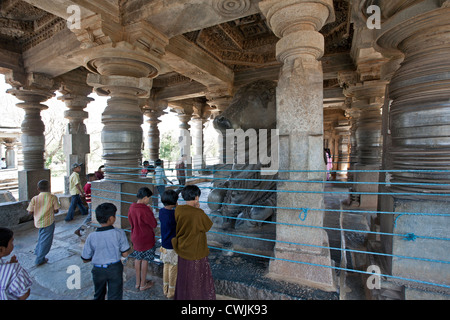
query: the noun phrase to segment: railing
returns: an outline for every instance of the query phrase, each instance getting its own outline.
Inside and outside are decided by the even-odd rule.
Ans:
[[[396,232],[397,224],[400,217],[411,216],[424,216],[434,219],[450,219],[450,211],[440,212],[395,212],[380,210],[376,208],[361,208],[343,204],[342,200],[349,199],[356,194],[364,194],[376,196],[401,196],[427,198],[445,202],[450,200],[449,185],[442,183],[411,182],[411,183],[383,181],[378,182],[346,181],[336,181],[297,179],[279,179],[275,176],[269,178],[244,179],[248,181],[262,181],[280,183],[313,184],[325,187],[317,191],[307,190],[261,189],[218,187],[213,186],[211,182],[229,181],[238,181],[243,179],[230,177],[231,173],[247,172],[252,173],[260,170],[246,170],[218,169],[213,167],[205,169],[189,169],[195,172],[203,172],[209,174],[198,174],[194,177],[187,175],[187,179],[193,178],[204,179],[210,182],[197,184],[202,191],[208,193],[213,189],[242,192],[260,192],[282,194],[320,194],[326,199],[334,197],[338,200],[339,205],[329,205],[322,208],[304,207],[300,204],[296,207],[284,206],[281,202],[271,206],[265,205],[219,202],[212,202],[201,200],[201,207],[212,219],[224,217],[210,211],[208,205],[262,208],[277,210],[292,210],[298,217],[297,222],[293,223],[280,222],[273,220],[260,220],[241,217],[225,217],[231,220],[239,220],[262,224],[281,225],[288,225],[294,227],[323,229],[329,234],[335,232],[342,238],[345,234],[350,233],[360,234],[366,241],[368,237],[373,239],[379,237],[390,237],[412,243],[424,240],[431,241],[436,241],[437,245],[450,242],[450,230],[446,230],[444,235],[434,236],[427,234],[417,234],[412,230],[405,232]],[[308,244],[295,241],[291,242],[223,231],[212,229],[209,233],[255,241],[267,241],[274,244],[281,243],[302,247],[311,246],[316,248],[329,250],[340,254],[341,259],[345,260],[346,253],[389,259],[407,259],[412,261],[429,263],[431,268],[441,265],[450,265],[450,251],[445,251],[441,257],[427,257],[427,252],[416,252],[412,255],[370,250],[366,248],[350,248],[345,246],[345,239],[336,245],[322,246]],[[341,263],[336,265],[324,265],[277,258],[276,255],[266,255],[236,250],[224,247],[209,246],[213,249],[260,257],[272,260],[276,259],[288,262],[313,265],[318,268],[332,268],[340,272],[353,272],[371,276],[379,276],[384,278],[409,282],[433,287],[447,291],[450,287],[450,282],[440,283],[433,281],[393,275],[388,272],[376,272],[359,269]],[[346,214],[353,214],[374,216],[393,215],[392,231],[377,231],[373,229],[365,229],[345,228],[342,222]],[[399,193],[385,192],[363,192],[353,191],[348,187],[360,184],[377,185],[382,187],[400,185],[409,185],[422,186],[437,185],[444,188],[442,192],[403,192]],[[329,214],[339,215],[339,221],[338,225],[325,224],[321,225],[308,225],[308,215],[316,211],[325,212],[325,220]],[[430,170],[345,170],[345,173],[371,172],[378,173],[408,172],[419,173],[423,171],[430,172]],[[302,173],[321,172],[325,175],[327,171],[287,170],[278,170],[278,173]],[[104,194],[108,192],[131,196],[136,194],[107,191],[93,187],[93,197],[96,197],[95,190]],[[142,184],[144,179],[128,180],[121,180],[117,179],[108,181]],[[166,169],[166,175],[175,181],[176,175],[175,169]],[[117,200],[113,197],[100,197],[101,201]],[[437,173],[449,173],[445,170],[432,170]],[[330,172],[343,173],[337,169]],[[157,205],[153,204],[153,209],[158,209]],[[450,280],[450,272],[445,278]],[[150,182],[144,182],[148,185],[154,185]],[[120,217],[127,218],[123,213]],[[446,266],[443,270],[450,270]],[[220,176],[214,175],[221,172]],[[126,203],[132,202],[120,200]],[[182,199],[181,194],[179,204]]]

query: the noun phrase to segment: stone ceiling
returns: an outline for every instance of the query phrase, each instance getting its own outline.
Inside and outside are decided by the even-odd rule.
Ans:
[[[216,12],[210,14],[212,18],[206,17],[197,24],[207,25],[204,28],[182,32],[181,23],[174,23],[170,30],[163,31],[173,34],[174,38],[181,37],[194,45],[219,64],[232,71],[235,86],[243,85],[247,82],[262,78],[276,80],[278,76],[279,64],[275,56],[275,46],[278,40],[267,25],[264,17],[254,9],[256,1],[252,1],[251,8],[242,8],[251,14],[235,19],[227,18],[225,13],[221,12],[224,22],[216,24],[212,22],[214,15],[224,8],[213,8]],[[49,75],[58,73],[50,66],[42,66],[46,56],[37,58],[38,54],[30,50],[50,39],[60,37],[66,41],[68,47],[77,47],[77,40],[66,26],[66,19],[31,5],[32,0],[0,0],[0,53],[6,57],[1,68],[7,68],[18,60],[28,71],[36,67],[36,72],[42,72],[47,67]],[[334,0],[336,20],[325,26],[321,31],[325,38],[325,55],[322,60],[324,72],[324,87],[338,90],[330,91],[324,97],[341,104],[344,100],[337,79],[338,70],[355,70],[350,54],[353,32],[351,21],[349,0]],[[192,76],[195,72],[182,70],[172,70],[168,69],[153,81],[153,91],[170,101],[198,98],[205,99],[208,89],[200,79]],[[154,9],[160,1],[147,1],[137,0],[123,1],[101,0],[101,10],[117,13],[110,8],[116,8],[123,24],[131,23],[146,13],[157,10],[164,12],[161,8]],[[187,12],[194,12],[195,6],[179,8],[173,4],[173,15],[186,18]],[[164,17],[149,14],[148,21],[155,23]],[[64,62],[63,54],[52,60],[55,66],[58,61]],[[78,66],[66,63],[67,72]],[[199,18],[197,17],[189,28],[194,28]],[[92,10],[93,3],[86,8]],[[58,7],[51,11],[57,13]],[[222,1],[212,1],[217,4]],[[18,56],[14,57],[15,52]]]

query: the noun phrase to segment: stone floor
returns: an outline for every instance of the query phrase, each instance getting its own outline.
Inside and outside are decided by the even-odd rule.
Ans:
[[[73,232],[81,224],[83,217],[77,215],[71,223],[63,220],[65,214],[58,214],[57,222],[52,249],[48,255],[48,263],[38,267],[34,266],[34,249],[37,237],[37,230],[30,221],[14,228],[15,236],[15,248],[13,252],[17,257],[22,266],[33,276],[34,282],[29,300],[90,300],[93,296],[93,286],[91,276],[91,264],[83,263],[80,257],[85,237],[80,238]],[[279,300],[301,299],[324,300],[360,300],[365,298],[360,275],[348,272],[337,293],[329,293],[269,279],[263,276],[269,263],[267,259],[241,255],[225,255],[223,251],[211,250],[210,262],[216,284],[216,291],[219,299],[244,299]],[[162,291],[161,266],[156,264],[152,266],[148,276],[155,284],[151,289],[141,292],[135,289],[135,273],[130,260],[124,273],[124,300],[167,300]],[[79,266],[81,278],[81,285],[79,289],[69,289],[67,283],[72,274],[70,270],[70,266]],[[340,246],[340,233],[329,233],[331,246]],[[337,226],[339,220],[336,216],[328,215],[326,219],[326,225]],[[335,207],[341,199],[330,199],[326,198],[327,207]],[[332,256],[337,266],[340,262],[340,252]],[[359,218],[345,222],[352,224],[362,223]],[[361,239],[355,237],[354,244],[360,244]],[[342,279],[337,272],[337,280]]]

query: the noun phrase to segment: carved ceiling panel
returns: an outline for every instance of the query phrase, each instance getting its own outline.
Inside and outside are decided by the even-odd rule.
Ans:
[[[234,71],[239,71],[247,68],[264,67],[277,64],[275,53],[275,46],[278,39],[266,25],[264,17],[260,14],[256,14],[249,16],[197,31],[191,32],[184,34],[187,39],[195,43],[204,50],[210,54],[220,62],[225,64]]]
[[[64,19],[55,16],[45,11],[35,7],[21,0],[4,0],[0,2],[0,45],[8,48],[9,50],[19,52],[24,51],[47,39],[52,37],[53,35],[67,27]]]
[[[267,25],[263,14],[252,14],[252,15],[204,29],[186,33],[184,35],[188,40],[194,43],[207,52],[220,62],[236,72],[251,68],[261,68],[279,64],[275,57],[276,44],[279,40],[273,33]],[[349,52],[351,48],[353,33],[353,28],[350,21],[351,7],[349,0],[333,0],[336,18],[334,22],[326,25],[321,31],[325,38],[325,54],[332,54],[336,53]]]

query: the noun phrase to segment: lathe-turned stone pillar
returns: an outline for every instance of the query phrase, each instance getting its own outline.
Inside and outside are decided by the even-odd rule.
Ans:
[[[53,80],[44,75],[38,74],[30,74],[27,79],[27,83],[21,87],[15,87],[6,91],[22,101],[16,106],[25,110],[25,116],[21,126],[22,135],[21,139],[23,158],[23,170],[18,172],[19,186],[19,200],[24,201],[31,200],[31,198],[38,194],[37,187],[38,181],[44,179],[51,181],[50,176],[50,170],[45,169],[45,161],[44,157],[45,145],[45,137],[44,135],[45,127],[40,114],[42,110],[46,110],[48,107],[42,103],[54,96],[53,84]]]
[[[93,88],[86,84],[87,72],[77,69],[66,74],[60,77],[61,83],[59,90],[63,95],[57,99],[64,102],[68,109],[64,113],[65,118],[69,120],[63,140],[64,151],[66,162],[65,193],[69,194],[69,178],[72,172],[72,165],[75,163],[82,163],[80,177],[83,186],[86,182],[86,175],[88,170],[87,165],[87,156],[90,152],[90,137],[87,133],[84,120],[88,118],[88,113],[84,110],[90,102],[94,99],[87,96],[92,93]]]
[[[233,157],[233,149],[230,149],[231,145],[226,143],[227,137],[217,130],[218,135],[217,136],[218,154],[217,159],[219,163],[214,166],[217,170],[214,174],[213,186],[221,188],[226,183],[227,179],[230,175],[230,171],[226,171],[232,169]],[[232,100],[232,96],[225,90],[213,90],[206,95],[208,100],[207,103],[211,108],[211,113],[214,118],[218,116],[226,110]]]
[[[406,7],[402,1],[390,1],[381,7],[387,18],[377,32],[376,44],[384,55],[393,57],[399,54],[404,54],[404,60],[393,76],[389,85],[389,97],[392,101],[389,110],[390,143],[385,162],[386,170],[426,170],[421,172],[392,171],[390,178],[391,185],[386,186],[391,194],[390,201],[383,206],[396,214],[382,216],[381,231],[399,234],[411,234],[410,242],[400,237],[384,238],[383,247],[390,254],[444,261],[449,261],[450,241],[418,238],[413,241],[413,235],[437,238],[447,238],[450,227],[450,218],[438,214],[449,214],[450,178],[450,106],[449,102],[450,92],[450,8],[448,1],[429,1],[417,2]],[[450,285],[450,264],[444,263],[406,259],[394,257],[388,261],[392,275],[412,279],[446,285]],[[405,293],[407,298],[417,298],[418,287],[425,288],[431,292],[443,291],[440,287],[408,282]],[[446,172],[434,172],[434,170],[446,170]],[[407,213],[422,213],[422,215],[413,215]],[[434,193],[447,196],[433,196]]]
[[[161,122],[160,117],[167,113],[163,111],[167,106],[167,102],[159,102],[159,106],[153,106],[143,112],[149,118],[147,122],[149,123],[148,139],[149,151],[149,160],[154,162],[159,159],[160,141],[160,133],[158,125]]]
[[[193,170],[199,169],[203,169],[205,167],[204,148],[204,131],[205,125],[208,119],[202,118],[197,118],[193,119],[193,129],[193,145],[194,149],[193,162]]]
[[[130,180],[138,178],[142,156],[141,151],[143,135],[141,126],[143,122],[143,116],[139,103],[139,99],[148,97],[152,84],[152,80],[159,72],[159,64],[151,56],[135,50],[129,44],[121,42],[110,48],[96,48],[89,56],[88,68],[95,74],[88,74],[87,83],[95,88],[97,94],[111,97],[102,115],[102,122],[104,126],[102,132],[103,156],[105,167],[105,179],[116,180]]]
[[[326,180],[325,166],[323,159],[323,73],[320,59],[324,52],[324,36],[318,32],[325,24],[334,18],[333,4],[331,0],[305,1],[290,1],[266,0],[259,3],[260,8],[272,30],[281,39],[276,46],[277,59],[283,63],[277,89],[277,126],[280,136],[280,170],[306,170],[310,172],[278,172],[281,180]],[[278,182],[277,190],[302,191],[314,191],[319,193],[277,193],[277,206],[300,208],[297,210],[277,209],[277,220],[278,224],[276,232],[275,259],[271,260],[268,276],[302,284],[329,291],[336,291],[334,273],[328,247],[328,237],[325,231],[320,228],[323,224],[323,212],[324,204],[322,192],[324,188],[322,183],[288,183]],[[300,227],[285,225],[302,223],[313,227]],[[298,261],[298,263],[285,261]]]
[[[355,119],[354,123],[356,127],[355,133],[356,145],[356,149],[351,152],[356,152],[355,163],[352,168],[357,171],[353,173],[353,181],[358,183],[353,186],[353,192],[362,192],[359,196],[359,206],[364,207],[377,208],[378,194],[369,194],[378,192],[379,171],[381,168],[382,146],[382,137],[381,133],[382,125],[381,108],[383,104],[386,85],[387,81],[377,80],[372,80],[350,85],[344,91],[345,96],[352,98],[351,109],[351,114]]]
[[[185,107],[183,112],[178,113],[178,117],[180,121],[180,126],[179,124],[180,132],[179,139],[180,155],[180,159],[184,155],[186,162],[186,176],[188,177],[192,176],[192,160],[191,153],[192,139],[190,131],[191,127],[189,123],[191,121],[193,108]]]
[[[139,187],[138,182],[141,170],[143,133],[141,126],[143,122],[142,102],[150,97],[150,92],[154,78],[158,75],[161,69],[161,58],[169,41],[167,37],[149,23],[143,20],[139,20],[134,23],[123,25],[120,18],[114,19],[106,18],[102,13],[82,18],[79,29],[75,28],[71,30],[80,42],[80,50],[73,52],[68,58],[79,65],[85,66],[91,73],[87,77],[87,82],[100,95],[110,97],[102,116],[103,129],[102,134],[103,157],[105,168],[105,179],[93,182],[92,204],[94,208],[106,198],[116,205],[118,211],[125,215],[131,203],[135,201],[134,195]],[[116,219],[116,226],[124,228],[130,227],[128,218]]]
[[[350,166],[350,134],[349,130],[350,128],[349,120],[343,120],[339,121],[339,125],[335,128],[339,136],[338,145],[338,171],[336,175],[337,180],[347,180],[348,177],[347,172]]]
[[[220,114],[227,109],[233,97],[227,89],[219,88],[207,88],[210,90],[206,96],[208,100],[207,103],[212,109],[211,113],[216,117]],[[227,164],[232,164],[234,160],[233,150],[230,145],[226,143],[227,137],[218,132],[218,142],[219,148],[218,157],[219,163],[221,168],[225,169]],[[219,181],[215,181],[214,184],[216,185]],[[229,173],[230,172],[225,172],[225,175]],[[220,173],[219,171],[215,176]]]

